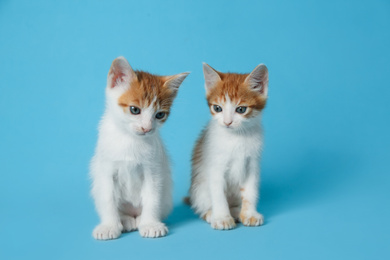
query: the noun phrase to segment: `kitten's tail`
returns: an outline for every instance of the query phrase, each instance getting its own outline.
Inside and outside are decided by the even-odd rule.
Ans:
[[[191,201],[189,196],[183,198],[183,203],[189,206],[191,206]]]

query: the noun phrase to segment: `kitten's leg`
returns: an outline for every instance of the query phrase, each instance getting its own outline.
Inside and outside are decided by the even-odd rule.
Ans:
[[[231,207],[229,208],[231,216],[234,218],[235,222],[239,222],[239,217],[241,209],[241,207],[239,206],[234,206],[236,207]]]
[[[252,159],[250,162],[248,175],[240,190],[241,190],[241,194],[242,202],[241,209],[239,217],[241,223],[247,226],[257,226],[262,225],[264,221],[262,215],[257,212],[256,208],[258,196],[259,171],[256,159]]]
[[[236,223],[239,222],[239,217],[241,209],[241,196],[239,190],[239,186],[234,185],[230,187],[228,187],[228,201],[230,213],[233,218],[234,218]]]
[[[96,209],[100,217],[101,222],[93,231],[93,236],[95,239],[102,240],[114,239],[119,237],[123,228],[120,219],[119,212],[114,200],[114,184],[113,175],[114,169],[112,164],[107,162],[95,162],[92,166],[93,185],[92,190],[92,195],[95,201]]]
[[[126,215],[121,215],[121,222],[123,226],[123,230],[126,232],[128,232],[133,231],[137,229],[136,219],[134,217]]]
[[[135,221],[139,221],[138,228],[140,235],[144,237],[155,238],[167,235],[168,230],[164,223],[161,222],[161,208],[162,184],[161,176],[154,174],[151,169],[145,168],[144,171],[144,181],[141,193],[142,201],[142,213]]]
[[[165,219],[169,215],[172,210],[173,206],[172,190],[172,182],[170,168],[168,164],[169,160],[170,159],[165,159],[164,162],[164,167],[160,167],[163,174],[162,181],[162,192],[160,202],[161,200],[161,219]]]
[[[215,229],[224,230],[231,229],[235,227],[236,225],[234,220],[230,214],[229,207],[225,192],[225,186],[224,171],[219,167],[213,167],[209,175],[210,176],[209,183],[209,188],[211,200],[212,207],[211,227]]]
[[[139,208],[135,207],[130,203],[124,203],[120,205],[120,216],[121,222],[123,226],[123,230],[124,232],[128,232],[133,231],[137,229],[136,216],[140,215],[141,210]]]

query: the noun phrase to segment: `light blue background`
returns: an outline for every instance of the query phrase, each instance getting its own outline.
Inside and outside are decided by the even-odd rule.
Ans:
[[[390,259],[390,254],[390,184],[390,83],[390,5],[389,1],[240,1],[145,1],[23,1],[0,1],[0,259],[361,259]],[[134,68],[165,75],[193,71],[181,87],[170,118],[163,129],[162,134],[173,162],[175,208],[167,222],[171,233],[163,239],[142,239],[137,232],[125,234],[118,240],[105,242],[95,241],[90,235],[98,220],[89,192],[88,166],[96,141],[98,121],[104,109],[104,92],[106,77],[111,61],[119,55],[125,56]],[[270,70],[269,101],[263,119],[266,143],[262,164],[261,200],[258,207],[265,217],[265,225],[258,228],[239,227],[231,231],[214,231],[180,202],[188,191],[190,176],[190,154],[194,141],[210,116],[205,102],[201,61],[222,71],[249,72],[260,63],[265,63]]]

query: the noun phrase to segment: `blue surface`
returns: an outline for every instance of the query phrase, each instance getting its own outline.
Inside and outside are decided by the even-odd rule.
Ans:
[[[386,1],[248,1],[150,1],[97,2],[88,1],[0,1],[0,259],[336,259],[390,259],[390,254],[390,190],[390,82],[390,3]],[[98,122],[104,108],[104,90],[106,77],[111,61],[119,55],[125,56],[133,67],[160,74],[174,74],[186,71],[193,71],[181,87],[170,118],[161,132],[173,162],[175,208],[167,222],[171,233],[163,239],[143,239],[135,232],[123,235],[119,240],[104,242],[95,241],[90,234],[98,221],[89,192],[88,165],[96,140]],[[266,224],[258,228],[247,228],[240,225],[233,231],[214,231],[180,202],[188,191],[190,176],[190,154],[195,138],[210,117],[205,101],[201,65],[203,61],[222,71],[249,72],[259,63],[266,63],[270,71],[269,100],[263,120],[266,144],[262,165],[261,201],[258,208],[265,215]]]

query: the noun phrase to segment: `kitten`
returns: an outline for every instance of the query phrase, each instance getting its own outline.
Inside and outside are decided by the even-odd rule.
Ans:
[[[106,109],[99,126],[99,135],[95,154],[91,162],[92,194],[101,222],[93,231],[93,237],[100,240],[113,239],[118,238],[122,232],[130,231],[138,229],[142,237],[158,237],[166,235],[168,231],[167,227],[161,222],[169,213],[172,208],[171,177],[168,159],[161,139],[157,131],[167,119],[169,115],[171,106],[179,87],[189,73],[183,73],[172,76],[157,76],[141,71],[134,71],[125,58],[119,57],[113,61],[108,74],[106,93]]]
[[[262,64],[258,65],[250,74],[222,73],[215,70],[204,62],[203,67],[207,101],[212,115],[212,119],[203,131],[194,148],[192,160],[192,174],[190,196],[187,200],[195,211],[215,229],[231,229],[235,227],[235,221],[239,221],[248,226],[258,226],[263,224],[263,216],[256,209],[258,196],[259,172],[259,163],[262,146],[262,130],[260,122],[262,111],[266,103],[268,88],[268,71],[266,66]]]

